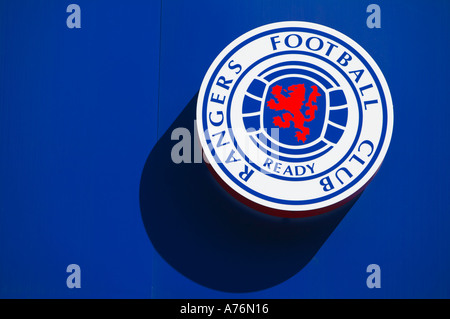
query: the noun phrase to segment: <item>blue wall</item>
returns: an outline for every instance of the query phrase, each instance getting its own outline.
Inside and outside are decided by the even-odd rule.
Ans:
[[[372,1],[181,1],[136,1],[98,0],[48,1],[0,0],[0,298],[107,298],[111,297],[162,298],[450,298],[450,274],[450,201],[448,181],[450,177],[449,125],[450,109],[445,93],[449,88],[450,6],[449,1],[376,1],[381,8],[382,29],[366,28],[366,7]],[[206,288],[181,275],[161,258],[150,242],[142,222],[139,204],[139,184],[143,167],[152,148],[196,93],[209,66],[222,49],[241,34],[264,24],[288,20],[308,21],[325,25],[346,34],[369,52],[386,77],[394,102],[394,132],[390,148],[378,175],[308,265],[292,278],[272,288],[253,293],[231,294]],[[380,264],[382,272],[382,289],[366,288],[366,266],[372,263]],[[73,262],[82,268],[82,289],[66,288],[66,266]],[[66,8],[72,1],[80,5],[82,14],[82,29],[68,29]],[[164,203],[155,203],[155,208],[164,213]]]

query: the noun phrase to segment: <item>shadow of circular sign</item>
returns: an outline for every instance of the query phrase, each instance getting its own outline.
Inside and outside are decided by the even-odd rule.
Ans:
[[[294,219],[277,217],[263,214],[241,203],[222,188],[212,175],[205,163],[185,163],[175,164],[171,158],[172,147],[178,142],[171,139],[171,132],[178,127],[192,128],[196,112],[197,94],[192,99],[167,131],[153,148],[146,162],[142,173],[140,187],[140,203],[142,219],[149,237],[154,247],[164,260],[180,273],[197,283],[212,289],[229,292],[251,292],[269,288],[281,283],[296,274],[310,261],[355,202],[359,196],[337,209],[321,215]]]

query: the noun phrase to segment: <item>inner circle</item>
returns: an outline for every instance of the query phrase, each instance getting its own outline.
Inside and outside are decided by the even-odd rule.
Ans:
[[[226,118],[228,125],[228,129],[231,139],[240,155],[245,159],[245,161],[255,169],[271,177],[283,180],[296,181],[301,181],[310,180],[325,175],[336,168],[348,158],[355,147],[357,142],[358,141],[362,126],[362,105],[357,91],[351,80],[349,78],[342,70],[319,55],[313,53],[300,51],[288,51],[284,52],[278,52],[264,57],[255,62],[246,69],[237,80],[232,89],[228,101]],[[325,170],[313,175],[302,177],[291,177],[279,175],[273,173],[256,164],[242,149],[242,145],[238,144],[236,137],[233,131],[233,125],[231,125],[231,114],[233,97],[240,83],[250,71],[264,61],[276,57],[283,55],[292,55],[292,54],[309,56],[323,61],[335,68],[345,79],[352,89],[358,106],[358,114],[359,120],[356,134],[350,147],[345,155],[341,157],[339,161],[331,167]],[[318,152],[316,158],[325,154]],[[248,146],[244,144],[244,149],[248,150]],[[315,158],[306,157],[306,160],[310,160]]]

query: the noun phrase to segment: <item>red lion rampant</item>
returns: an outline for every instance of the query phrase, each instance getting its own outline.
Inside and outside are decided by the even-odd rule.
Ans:
[[[317,109],[317,105],[312,103],[317,103],[317,97],[322,95],[318,91],[317,86],[313,85],[311,87],[313,91],[308,97],[308,101],[305,105],[307,109],[304,116],[300,110],[301,109],[305,100],[305,89],[304,84],[296,84],[288,87],[289,92],[289,96],[287,97],[281,93],[283,88],[281,86],[277,85],[273,87],[271,92],[275,97],[278,102],[272,99],[267,102],[268,107],[276,111],[289,111],[273,118],[274,125],[281,128],[286,128],[290,127],[292,121],[294,125],[298,130],[295,135],[299,143],[300,139],[304,143],[306,140],[306,136],[310,134],[310,129],[304,126],[304,122],[311,122],[315,117],[315,112]]]

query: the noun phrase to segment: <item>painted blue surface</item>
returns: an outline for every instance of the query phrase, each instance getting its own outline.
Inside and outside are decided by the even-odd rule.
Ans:
[[[152,249],[140,217],[138,197],[140,175],[148,153],[156,141],[158,58],[159,26],[159,3],[134,3],[98,1],[77,1],[82,11],[81,30],[71,30],[66,27],[68,1],[1,1],[0,6],[0,155],[0,297],[133,297],[150,296],[152,257],[148,252]],[[71,290],[66,287],[66,266],[73,263],[80,264],[82,275],[82,289]]]
[[[377,1],[382,11],[382,29],[367,29],[366,8],[372,1],[164,1],[144,1],[44,1],[0,0],[0,297],[45,297],[229,298],[450,298],[450,237],[449,164],[450,112],[445,94],[450,84],[449,35],[450,3],[444,0],[399,2]],[[390,149],[377,176],[309,264],[294,277],[272,288],[253,293],[231,294],[205,288],[179,274],[155,252],[141,221],[138,197],[140,174],[152,147],[196,93],[209,66],[222,49],[243,33],[264,24],[287,20],[298,20],[322,24],[342,32],[360,44],[375,60],[386,77],[394,102],[394,131]],[[67,4],[80,4],[82,12],[82,29],[72,31],[65,26]],[[71,290],[66,287],[66,265],[78,263],[82,270],[82,289]],[[382,289],[366,288],[366,266],[372,263],[380,264],[382,272]],[[155,209],[164,214],[164,203],[155,203]]]

